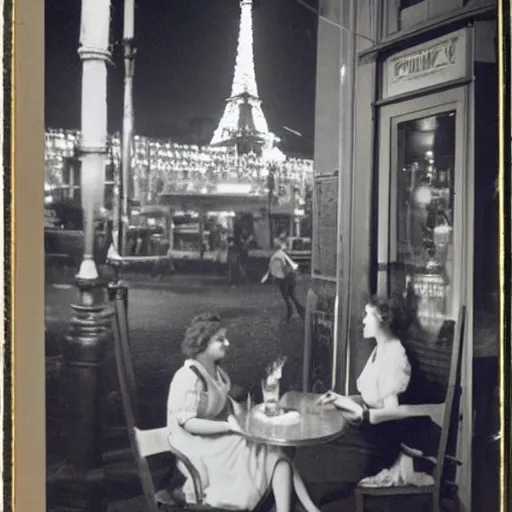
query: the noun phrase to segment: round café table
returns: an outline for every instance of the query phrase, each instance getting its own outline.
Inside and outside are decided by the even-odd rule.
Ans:
[[[295,391],[288,391],[282,397],[278,405],[285,410],[296,410],[300,416],[299,422],[291,424],[281,424],[272,420],[267,421],[258,414],[254,413],[256,407],[261,405],[252,406],[251,411],[243,410],[236,416],[247,439],[263,444],[287,447],[309,446],[327,442],[341,435],[346,422],[341,413],[331,405],[318,405],[316,402],[321,395],[313,393],[307,393]]]

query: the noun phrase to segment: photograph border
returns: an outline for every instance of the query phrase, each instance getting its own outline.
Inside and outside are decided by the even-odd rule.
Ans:
[[[4,116],[4,127],[10,123],[10,138],[6,138],[5,143],[10,146],[10,177],[10,195],[7,188],[4,201],[10,206],[6,228],[11,230],[11,270],[9,287],[10,299],[10,329],[6,333],[12,348],[10,360],[13,387],[12,402],[12,419],[12,431],[11,444],[14,457],[12,468],[12,489],[5,494],[12,500],[12,510],[19,512],[46,510],[45,425],[45,355],[44,318],[43,215],[34,214],[43,211],[44,172],[42,164],[44,159],[44,38],[45,2],[40,0],[6,0],[4,11],[5,28],[4,33],[5,62],[10,57],[11,66],[9,98],[11,106],[10,117]]]
[[[511,319],[512,313],[511,292],[512,230],[511,216],[512,196],[511,180],[512,102],[511,71],[512,61],[511,49],[512,45],[512,13],[511,0],[497,0],[498,14],[497,41],[499,93],[498,115],[500,119],[498,139],[499,143],[498,173],[499,221],[500,242],[499,261],[499,288],[500,306],[499,315],[500,341],[499,352],[500,374],[500,391],[501,395],[500,406],[500,499],[503,512],[509,510],[512,504],[512,430],[511,426],[512,394],[511,370],[512,366],[512,330]]]
[[[18,512],[45,510],[46,469],[45,412],[43,217],[33,212],[43,212],[43,195],[44,173],[40,172],[44,156],[44,0],[5,0],[3,8],[4,20],[4,209],[7,213],[4,220],[5,293],[6,321],[4,353],[5,370],[4,393],[4,501]],[[503,511],[512,501],[506,490],[512,488],[510,434],[511,380],[510,275],[511,239],[510,232],[510,90],[506,92],[507,86],[500,81],[500,117],[505,118],[500,124],[500,232],[501,236],[500,261],[500,339],[501,391],[506,394],[501,406],[502,488]],[[498,37],[500,79],[510,79],[510,55],[505,56],[503,50],[510,50],[510,1],[498,0]]]

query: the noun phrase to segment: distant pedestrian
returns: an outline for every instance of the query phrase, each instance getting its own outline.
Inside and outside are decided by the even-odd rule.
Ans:
[[[240,267],[239,248],[235,241],[233,236],[228,236],[227,258],[228,276],[228,280],[229,284],[234,285],[239,281],[240,273]]]
[[[293,304],[301,318],[304,318],[305,308],[298,300],[295,293],[298,264],[291,259],[286,253],[286,244],[284,240],[280,240],[280,247],[271,257],[269,263],[269,270],[263,278],[261,282],[266,282],[270,275],[273,277],[275,282],[279,287],[287,309],[287,314],[286,319],[290,320],[293,314]]]
[[[252,235],[245,227],[242,231],[242,232],[238,241],[239,251],[240,272],[242,276],[247,280],[248,276],[248,271],[249,249],[252,239]]]

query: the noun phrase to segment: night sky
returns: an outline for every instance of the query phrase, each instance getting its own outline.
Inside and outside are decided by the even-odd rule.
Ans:
[[[236,54],[240,10],[238,0],[138,0],[136,7],[135,29],[137,50],[134,84],[135,133],[164,138],[186,133],[193,119],[209,120],[216,126],[222,114],[225,100],[230,95]],[[254,0],[253,13],[255,66],[259,93],[270,129],[283,139],[281,148],[312,155],[313,150],[317,17],[295,0]],[[45,14],[46,74],[46,127],[51,128],[80,129],[81,64],[77,52],[80,21],[80,2],[76,0],[46,0]],[[122,124],[123,67],[121,46],[114,45],[113,66],[108,69],[109,132],[120,131]],[[123,3],[119,0],[112,0],[111,43],[122,40]],[[303,133],[300,139],[284,131],[283,125]],[[319,3],[314,0],[307,0],[315,9]]]

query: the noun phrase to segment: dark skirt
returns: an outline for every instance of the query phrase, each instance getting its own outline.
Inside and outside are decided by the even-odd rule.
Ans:
[[[298,448],[294,460],[297,468],[304,480],[313,500],[318,503],[322,503],[343,498],[350,493],[361,479],[376,474],[385,468],[392,466],[400,453],[401,425],[394,421],[375,425],[354,426],[347,424],[342,435],[333,441],[320,445]]]

